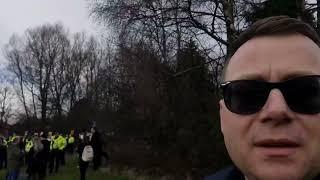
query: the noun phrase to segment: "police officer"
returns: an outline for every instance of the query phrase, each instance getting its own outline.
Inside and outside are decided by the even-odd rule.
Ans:
[[[3,137],[0,137],[0,170],[5,167],[5,160],[7,156],[6,154],[7,152],[7,147]]]
[[[75,139],[73,135],[74,134],[70,134],[68,138],[68,147],[67,148],[70,154],[73,154],[74,150],[74,147]]]
[[[67,141],[65,137],[61,134],[60,134],[58,138],[58,152],[59,160],[61,164],[61,165],[65,165],[65,150],[67,145]]]
[[[43,146],[43,147],[42,151],[38,154],[41,154],[39,155],[39,159],[40,159],[42,163],[42,167],[40,167],[39,173],[39,177],[42,178],[44,178],[46,175],[46,171],[50,155],[50,141],[48,139],[46,134],[44,133],[43,132],[40,138],[41,138],[41,142]]]
[[[56,133],[55,134],[51,136],[50,141],[50,149],[49,166],[49,173],[51,174],[53,173],[53,169],[55,169],[55,173],[57,173],[59,168],[59,159],[58,152],[59,154],[58,147],[58,141],[59,135],[60,134]],[[50,137],[50,134],[49,135]]]
[[[34,173],[34,161],[33,157],[34,155],[34,151],[33,146],[34,146],[31,136],[28,136],[26,139],[25,150],[24,148],[25,154],[27,169],[26,171],[28,175],[28,177],[32,177]]]

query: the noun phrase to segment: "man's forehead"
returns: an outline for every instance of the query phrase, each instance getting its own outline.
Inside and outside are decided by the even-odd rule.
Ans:
[[[284,80],[292,77],[305,75],[320,74],[320,49],[311,39],[299,34],[294,34],[292,35],[259,37],[252,39],[247,42],[240,47],[231,59],[227,68],[225,78],[226,81],[232,80],[245,79],[271,80]]]
[[[293,71],[288,71],[285,73],[284,73],[277,78],[278,81],[285,81],[293,78],[298,77],[309,75],[319,75],[319,72],[310,70],[291,70]],[[244,72],[241,74],[237,74],[237,79],[248,80],[257,80],[266,81],[270,81],[270,79],[265,77],[265,75],[260,72],[262,71],[254,71],[250,72]],[[235,80],[234,78],[233,80]]]

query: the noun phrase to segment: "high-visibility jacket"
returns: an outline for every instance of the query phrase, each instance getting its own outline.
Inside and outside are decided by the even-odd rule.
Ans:
[[[8,142],[10,142],[10,143],[14,141],[16,138],[15,134],[14,136],[10,136]]]
[[[53,135],[50,143],[50,150],[57,149],[58,149],[58,138],[57,138],[54,136]]]
[[[67,141],[66,138],[62,137],[64,136],[59,136],[58,139],[58,149],[60,150],[64,150],[67,145]]]
[[[71,135],[68,139],[68,144],[73,144],[75,141],[74,137],[72,136]]]
[[[8,146],[8,142],[5,138],[3,141],[3,143],[7,148]]]
[[[33,141],[31,140],[27,140],[26,143],[25,147],[25,151],[26,153],[30,152],[30,151],[33,146]]]

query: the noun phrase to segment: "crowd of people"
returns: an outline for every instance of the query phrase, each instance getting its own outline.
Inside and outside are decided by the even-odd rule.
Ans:
[[[0,170],[5,168],[7,172],[6,176],[6,180],[17,180],[20,175],[25,175],[28,180],[43,180],[48,175],[53,175],[59,172],[59,168],[67,163],[66,160],[66,154],[70,154],[71,156],[76,152],[78,155],[78,165],[81,180],[85,180],[87,170],[91,161],[94,170],[98,170],[102,163],[102,156],[108,161],[108,156],[106,152],[103,151],[103,145],[101,136],[97,129],[93,128],[89,131],[84,131],[78,132],[76,136],[73,130],[69,133],[51,132],[35,132],[31,133],[26,131],[24,135],[18,135],[14,133],[10,136],[0,136]],[[22,173],[22,167],[25,167],[26,171]]]

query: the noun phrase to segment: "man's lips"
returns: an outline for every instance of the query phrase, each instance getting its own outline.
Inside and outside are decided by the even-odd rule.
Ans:
[[[264,139],[254,142],[254,147],[265,155],[269,157],[287,157],[295,153],[301,145],[298,141],[293,140],[289,139]]]
[[[296,141],[288,139],[264,139],[262,140],[261,140],[254,142],[254,146],[269,148],[278,147],[276,148],[287,147],[297,147],[301,145]]]

